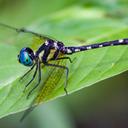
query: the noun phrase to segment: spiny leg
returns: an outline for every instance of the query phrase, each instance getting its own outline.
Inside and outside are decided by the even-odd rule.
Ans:
[[[28,94],[27,98],[29,98],[29,97],[33,91],[37,88],[41,81],[41,71],[40,62],[38,62],[38,69],[39,71],[38,82],[32,89]]]
[[[66,71],[66,79],[65,83],[64,90],[67,96],[68,93],[67,90],[67,84],[69,71],[68,67],[60,65],[53,64],[45,63],[46,66],[50,66],[59,68],[67,70]]]
[[[34,80],[37,73],[38,68],[38,64],[36,62],[36,69],[32,78],[25,86],[24,92],[26,88],[33,80]]]
[[[31,69],[26,72],[20,79],[21,80],[31,71],[32,71],[36,64],[36,62],[31,68]]]

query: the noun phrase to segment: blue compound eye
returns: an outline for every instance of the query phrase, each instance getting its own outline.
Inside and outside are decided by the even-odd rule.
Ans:
[[[18,56],[19,62],[24,65],[27,66],[32,66],[33,64],[33,60],[31,56],[31,54],[29,54],[26,48],[23,48],[20,52],[20,54]]]

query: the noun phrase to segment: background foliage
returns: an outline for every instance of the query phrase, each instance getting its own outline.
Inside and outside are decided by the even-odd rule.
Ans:
[[[84,40],[89,43],[120,38],[127,37],[127,22],[128,24],[127,13],[127,1],[117,0],[110,1],[108,0],[104,2],[99,0],[86,1],[82,0],[78,2],[77,0],[62,0],[64,1],[55,0],[49,3],[49,1],[41,0],[36,1],[32,0],[3,1],[1,0],[0,3],[0,21],[9,24],[13,26],[26,26],[31,29],[38,32],[42,33],[42,29],[44,34],[49,35],[65,42],[68,46],[69,44],[80,45],[77,40]],[[114,127],[118,126],[121,127],[122,125],[127,126],[126,119],[127,121],[127,104],[126,100],[127,94],[127,73],[121,75],[107,81],[103,81],[95,86],[90,87],[69,96],[61,99],[57,101],[45,104],[40,109],[44,110],[37,110],[29,120],[21,127],[27,127],[27,125],[33,127],[38,125],[38,127],[44,127],[48,128],[54,125],[57,127],[87,127]],[[77,61],[73,67],[71,74],[73,74],[69,81],[71,86],[70,85],[69,90],[73,91],[92,84],[107,77],[109,77],[121,72],[127,70],[128,65],[127,60],[127,48],[121,47],[122,48],[117,48],[101,49],[103,50],[79,54],[80,58]],[[24,97],[17,105],[17,107],[12,107],[13,102],[14,103],[13,99],[19,97],[19,91],[23,90],[19,85],[17,88],[17,82],[14,82],[12,90],[8,100],[4,99],[8,93],[11,87],[5,86],[12,81],[17,77],[21,76],[24,71],[23,67],[20,67],[18,63],[15,64],[14,56],[17,55],[17,51],[22,47],[23,47],[20,42],[14,45],[5,45],[2,41],[1,47],[0,54],[1,52],[0,60],[1,58],[0,64],[5,66],[1,69],[1,74],[0,79],[1,91],[0,95],[1,99],[1,115],[5,116],[4,115],[21,110],[25,106]],[[15,127],[20,127],[18,123],[16,126],[16,119],[12,120],[15,116],[14,115],[7,118],[1,120],[1,125],[8,127],[4,122],[10,121],[9,128],[14,123]],[[7,39],[14,36],[14,39],[18,39],[13,32],[7,32],[5,35],[1,28],[1,33],[0,37],[1,41]],[[116,62],[117,64],[115,70],[107,70]],[[96,70],[105,72],[102,76],[98,76],[97,72]],[[85,77],[88,74],[89,70],[93,70],[86,79],[82,79],[81,76]],[[79,81],[78,86],[74,86],[74,80]],[[3,49],[7,49],[9,51],[4,53]],[[3,59],[8,57],[8,53],[11,53],[8,59]],[[85,60],[85,63],[79,63],[82,61]],[[83,69],[85,71],[83,75],[82,73]],[[101,65],[95,65],[96,63]],[[80,75],[78,78],[78,73]],[[29,102],[25,105],[29,104]],[[116,120],[120,120],[119,122]]]

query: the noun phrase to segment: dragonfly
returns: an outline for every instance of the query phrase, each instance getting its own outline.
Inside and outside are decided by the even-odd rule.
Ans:
[[[19,52],[19,53],[17,57],[19,62],[20,63],[30,69],[21,77],[21,80],[26,76],[32,71],[34,70],[34,73],[32,77],[29,82],[25,85],[25,90],[35,79],[38,73],[38,80],[37,82],[29,92],[27,96],[27,98],[31,95],[34,90],[39,86],[42,80],[41,66],[43,63],[43,65],[48,67],[52,67],[63,70],[66,72],[66,77],[64,86],[64,90],[66,94],[68,94],[67,87],[68,82],[67,84],[69,74],[69,70],[68,66],[62,65],[58,63],[50,63],[54,61],[56,61],[55,62],[63,60],[68,60],[71,64],[72,62],[70,55],[80,52],[94,49],[112,46],[128,45],[128,38],[103,42],[98,43],[94,44],[79,46],[65,46],[63,42],[44,35],[39,33],[34,32],[24,28],[16,28],[12,26],[1,23],[0,22],[0,26],[2,26],[13,30],[19,33],[29,33],[39,38],[42,42],[40,46],[35,50],[34,50],[30,47],[23,47]],[[37,103],[41,102],[40,101],[40,96],[38,96],[36,100]],[[50,76],[50,74],[48,79],[51,78],[50,82],[52,82],[53,76]],[[26,112],[22,119],[26,116],[28,112]],[[55,75],[57,75],[56,72]],[[57,81],[58,80],[54,81],[57,82]],[[53,71],[54,73],[54,70]]]

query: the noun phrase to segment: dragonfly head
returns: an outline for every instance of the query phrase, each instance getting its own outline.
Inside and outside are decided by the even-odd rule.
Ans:
[[[32,66],[34,63],[34,55],[33,50],[27,47],[26,48],[22,48],[19,55],[18,54],[18,59],[20,63],[26,66]]]

